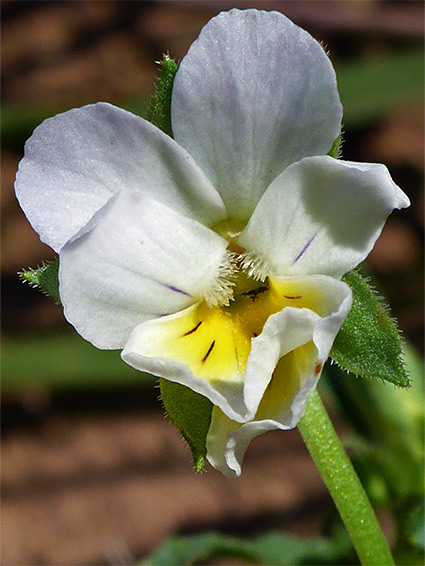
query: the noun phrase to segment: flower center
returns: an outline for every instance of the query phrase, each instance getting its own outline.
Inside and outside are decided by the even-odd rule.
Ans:
[[[268,286],[264,284],[259,286],[258,281],[265,282],[270,271],[270,265],[266,259],[252,252],[248,252],[236,242],[246,225],[236,219],[228,218],[215,225],[212,229],[229,242],[217,275],[213,280],[208,282],[206,288],[200,290],[199,296],[204,299],[209,307],[219,306],[226,307],[239,296],[249,293],[253,296],[259,292],[263,292]]]
[[[300,292],[299,282],[288,280],[278,280],[270,277],[267,262],[261,258],[250,253],[237,244],[237,238],[245,226],[231,219],[217,224],[214,229],[229,242],[215,285],[209,295],[205,292],[200,293],[201,300],[184,311],[145,324],[147,333],[143,340],[144,345],[143,349],[145,356],[167,358],[186,365],[194,376],[225,388],[243,387],[243,380],[253,340],[260,336],[269,317],[287,306],[311,308],[312,297],[309,292]]]
[[[239,270],[234,295],[228,306],[208,306],[207,301],[202,301],[183,311],[157,320],[149,333],[149,344],[145,354],[154,357],[164,357],[185,364],[197,378],[204,379],[212,384],[217,383],[238,384],[242,385],[247,362],[253,341],[260,335],[266,322],[271,315],[281,310],[286,306],[304,306],[303,297],[296,291],[296,284],[269,279],[261,283],[247,276],[243,270]]]

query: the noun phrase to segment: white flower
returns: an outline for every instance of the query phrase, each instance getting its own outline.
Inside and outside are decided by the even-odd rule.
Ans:
[[[369,254],[391,210],[410,204],[383,165],[350,163],[326,156],[340,132],[342,115],[333,68],[320,44],[280,13],[251,10],[232,10],[212,18],[184,58],[175,78],[172,103],[173,140],[143,119],[103,102],[67,112],[42,123],[27,143],[16,181],[16,191],[22,207],[43,241],[55,249],[60,255],[60,292],[65,315],[81,335],[102,349],[123,348],[122,358],[136,368],[179,382],[208,397],[215,405],[207,441],[209,462],[228,475],[239,475],[243,454],[251,439],[266,430],[296,426],[315,387],[335,337],[351,306],[351,290],[339,279]]]

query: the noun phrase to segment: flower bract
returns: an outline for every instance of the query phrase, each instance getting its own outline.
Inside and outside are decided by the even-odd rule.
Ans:
[[[230,476],[239,475],[244,452],[252,438],[270,429],[295,427],[320,376],[335,337],[351,307],[351,290],[340,278],[368,256],[391,210],[410,204],[383,165],[347,162],[326,156],[341,130],[342,112],[334,70],[319,42],[278,12],[230,10],[210,20],[181,63],[174,82],[171,111],[174,140],[142,118],[103,102],[66,112],[44,122],[28,140],[16,180],[16,192],[21,205],[42,240],[58,252],[60,259],[60,295],[66,317],[82,336],[100,348],[123,350],[122,358],[133,367],[182,384],[207,397],[214,405],[207,441],[208,457],[213,466]]]

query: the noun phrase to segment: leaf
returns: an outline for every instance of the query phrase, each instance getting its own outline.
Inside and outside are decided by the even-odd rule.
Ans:
[[[395,321],[388,315],[388,309],[383,302],[383,299],[378,297],[365,278],[356,271],[352,271],[344,276],[343,280],[351,287],[353,294],[353,305],[349,314],[335,340],[330,356],[340,367],[358,376],[366,378],[379,378],[400,387],[409,387],[409,382],[402,359],[402,346],[400,336]]]
[[[178,429],[183,437],[187,442],[192,452],[195,470],[198,472],[204,471],[207,451],[206,446],[206,441],[211,419],[213,404],[205,397],[180,384],[164,379],[160,379],[160,396],[167,414],[173,423]]]
[[[35,269],[31,268],[23,271],[18,274],[21,279],[33,287],[35,287],[54,300],[56,304],[60,304],[58,272],[59,268],[59,260],[57,259],[51,261],[43,262],[42,266]]]
[[[351,545],[345,534],[342,532],[332,538],[318,538],[307,540],[303,540],[296,537],[277,532],[271,532],[252,540],[232,537],[213,532],[202,533],[197,535],[170,538],[156,551],[141,563],[147,566],[188,566],[206,561],[212,558],[221,556],[227,557],[232,556],[245,559],[259,565],[269,564],[275,566],[295,566],[303,564],[336,564],[346,557]]]
[[[170,58],[168,54],[164,54],[161,62],[159,63],[161,68],[161,75],[157,89],[151,101],[147,114],[147,120],[156,126],[169,136],[173,138],[171,122],[171,104],[172,90],[175,76],[178,67],[174,60]]]

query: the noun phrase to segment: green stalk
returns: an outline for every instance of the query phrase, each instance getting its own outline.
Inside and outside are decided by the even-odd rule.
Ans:
[[[316,390],[311,397],[308,403],[305,415],[297,426],[324,482],[330,493],[344,523],[362,565],[367,566],[394,566],[394,561],[387,543],[365,491],[351,463],[346,454]]]

